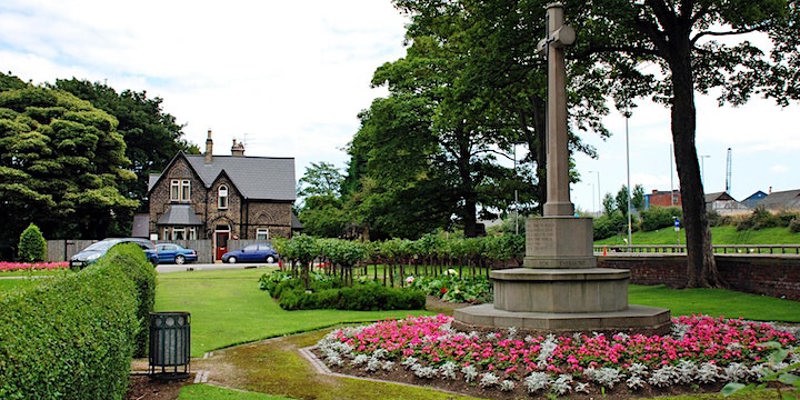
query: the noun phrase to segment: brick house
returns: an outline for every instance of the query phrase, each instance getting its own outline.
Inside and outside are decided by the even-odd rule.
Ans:
[[[299,224],[291,209],[296,196],[294,158],[252,157],[244,156],[244,146],[234,140],[230,156],[213,155],[213,143],[209,129],[205,155],[189,155],[181,152],[175,156],[161,174],[151,174],[149,182],[149,235],[160,240],[212,240],[216,260],[227,250],[228,239],[244,239],[267,240],[274,237],[291,237],[293,229],[297,229]]]
[[[644,209],[648,209],[652,207],[667,207],[674,206],[679,207],[683,204],[679,190],[665,191],[653,190],[650,194],[645,194],[645,202]]]

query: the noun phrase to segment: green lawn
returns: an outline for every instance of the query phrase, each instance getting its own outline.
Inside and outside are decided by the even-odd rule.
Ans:
[[[372,312],[329,310],[283,311],[266,292],[259,290],[257,281],[262,274],[272,269],[260,269],[181,272],[158,275],[155,311],[187,311],[191,313],[192,346],[192,357],[198,357],[209,351],[251,341],[327,327],[342,323],[372,321],[388,318],[400,318],[410,315],[430,314],[425,311],[380,311]]]
[[[713,244],[721,245],[774,244],[800,244],[800,233],[791,233],[788,228],[771,228],[756,230],[737,231],[735,227],[729,226],[711,227]],[[634,245],[650,245],[655,244],[672,245],[677,244],[676,233],[672,227],[668,227],[656,231],[644,232],[633,232],[632,241]],[[602,240],[596,241],[595,245],[625,245],[626,235],[618,235]],[[680,234],[680,244],[686,244],[685,230],[681,229]]]
[[[800,322],[800,302],[720,289],[671,289],[662,285],[652,286],[629,285],[629,303],[650,306],[669,308],[673,316],[697,314],[702,314],[732,318],[742,318],[750,320],[767,321]]]
[[[181,389],[179,400],[288,400],[288,398],[276,396],[272,396],[261,393],[241,391],[240,390],[226,389],[208,385],[200,384],[192,384]]]

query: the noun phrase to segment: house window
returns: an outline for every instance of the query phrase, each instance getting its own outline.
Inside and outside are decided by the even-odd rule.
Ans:
[[[188,230],[188,240],[197,240],[197,231],[195,227],[189,227]]]
[[[173,201],[179,201],[180,199],[180,181],[178,180],[173,180],[171,181],[170,190],[170,200]]]
[[[258,228],[256,234],[256,240],[260,240],[263,241],[269,240],[269,232],[267,228]]]
[[[175,241],[180,240],[184,240],[186,239],[185,232],[185,228],[181,226],[177,226],[172,228],[172,240]]]
[[[218,190],[218,208],[221,209],[227,209],[228,207],[228,187],[225,185],[221,185]]]
[[[165,228],[164,226],[161,238],[161,240],[169,240],[169,230],[166,226]]]
[[[179,180],[171,180],[170,185],[170,201],[177,202],[190,202],[190,196],[191,182],[187,179],[183,180]]]
[[[181,201],[186,202],[190,201],[190,193],[191,185],[190,180],[182,180],[181,183]]]

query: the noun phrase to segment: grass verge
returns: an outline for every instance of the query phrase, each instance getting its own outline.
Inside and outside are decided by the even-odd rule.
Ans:
[[[265,292],[258,289],[258,277],[272,269],[260,269],[182,272],[159,275],[155,311],[187,311],[191,313],[192,345],[192,357],[198,357],[211,350],[272,337],[319,329],[343,323],[375,321],[388,318],[400,318],[412,315],[432,314],[423,310],[371,311],[313,310],[295,311],[285,311]]]
[[[714,316],[723,316],[729,318],[742,318],[750,320],[765,321],[800,322],[800,302],[721,289],[672,289],[663,285],[651,286],[629,285],[629,303],[650,306],[667,308],[671,310],[673,316],[680,315],[703,314]]]
[[[800,233],[793,233],[787,228],[768,228],[757,230],[748,230],[738,231],[732,226],[711,227],[713,244],[721,245],[794,244],[800,243]],[[644,232],[633,232],[631,241],[636,245],[675,245],[679,235],[681,244],[686,244],[685,232],[682,228],[678,235],[671,226],[654,231]],[[627,234],[618,235],[595,242],[595,245],[624,245]]]
[[[202,384],[194,384],[183,387],[177,400],[267,400],[290,400],[289,398],[277,396],[267,395],[262,393],[250,392],[224,388]]]

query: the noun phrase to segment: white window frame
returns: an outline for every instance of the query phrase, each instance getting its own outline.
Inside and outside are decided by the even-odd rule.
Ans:
[[[229,205],[229,191],[227,185],[221,185],[218,189],[218,209],[228,209]]]
[[[256,240],[260,240],[265,241],[269,240],[269,229],[267,228],[258,228],[256,232]],[[260,235],[263,235],[263,238],[260,237]]]
[[[191,181],[187,179],[181,181],[181,197],[180,201],[184,202],[188,202],[191,201]]]
[[[169,240],[169,236],[170,232],[168,227],[164,227],[163,230],[162,234],[161,239],[162,240],[166,241]]]
[[[196,227],[189,227],[188,230],[188,236],[187,240],[197,240],[197,231]]]
[[[177,180],[171,180],[170,187],[170,201],[179,201],[180,197],[181,181],[176,179]]]
[[[175,226],[173,227],[172,228],[172,239],[173,241],[182,240],[186,240],[186,231],[185,227],[181,226]],[[179,232],[181,237],[179,238],[178,236]]]

